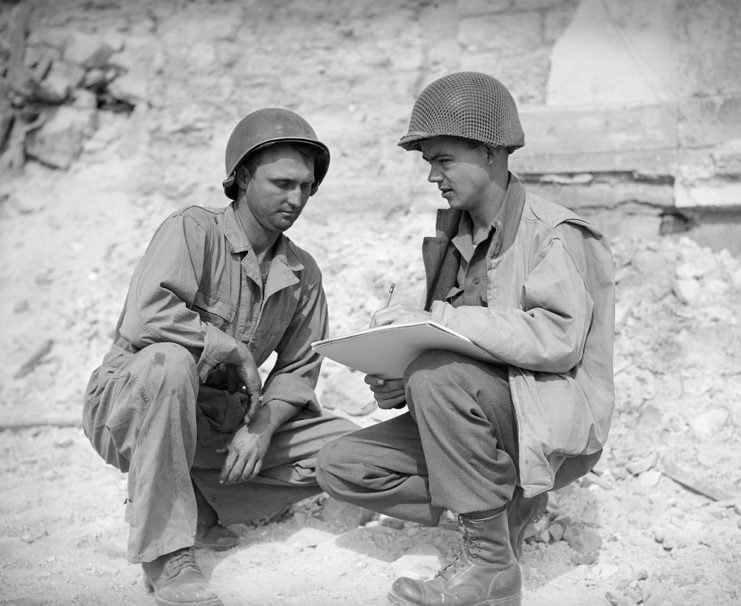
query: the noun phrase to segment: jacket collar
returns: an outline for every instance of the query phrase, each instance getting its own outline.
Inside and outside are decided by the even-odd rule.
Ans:
[[[514,174],[510,172],[508,184],[501,210],[495,218],[492,224],[495,228],[489,253],[491,257],[498,257],[509,248],[514,240],[518,229],[526,197],[526,190]],[[461,217],[462,211],[451,209],[438,209],[436,227],[437,237],[447,240],[454,238],[457,232]]]
[[[233,253],[245,253],[251,249],[251,245],[238,220],[234,203],[230,203],[224,210],[225,223],[224,230],[225,236],[231,245]],[[284,234],[280,234],[273,250],[273,264],[277,261],[295,273],[300,271],[305,267],[294,249],[293,243]]]

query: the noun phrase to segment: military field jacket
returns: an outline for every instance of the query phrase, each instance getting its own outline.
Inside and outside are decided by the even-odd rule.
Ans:
[[[236,348],[239,341],[246,343],[259,367],[274,350],[278,356],[263,388],[263,401],[281,400],[302,408],[319,409],[314,391],[320,367],[320,358],[310,347],[310,342],[327,337],[327,307],[319,269],[312,257],[283,235],[277,242],[264,286],[257,259],[237,219],[233,205],[220,209],[210,209],[192,206],[177,212],[166,219],[157,231],[133,275],[126,301],[117,326],[112,350],[103,363],[103,375],[113,369],[104,368],[120,359],[120,351],[135,352],[153,343],[170,342],[181,345],[193,353],[201,383],[221,387],[226,387],[222,363]]]
[[[559,469],[574,477],[586,472],[598,458],[607,437],[614,404],[613,373],[614,301],[614,273],[611,253],[604,237],[591,225],[564,207],[527,193],[514,175],[510,175],[503,222],[497,226],[487,257],[487,307],[463,306],[456,308],[440,299],[450,284],[438,284],[446,272],[451,275],[449,241],[458,225],[459,211],[439,210],[436,238],[426,238],[423,251],[427,275],[427,304],[434,320],[466,336],[509,367],[509,381],[516,414],[519,443],[519,479],[527,497],[554,487]]]

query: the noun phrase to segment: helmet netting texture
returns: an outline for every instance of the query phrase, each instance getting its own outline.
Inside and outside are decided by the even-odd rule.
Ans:
[[[423,90],[413,108],[407,135],[398,144],[407,149],[417,149],[419,141],[436,136],[452,136],[465,138],[496,147],[503,147],[511,150],[524,146],[524,136],[514,100],[508,90],[497,80],[489,75],[476,72],[460,72],[438,79]]]

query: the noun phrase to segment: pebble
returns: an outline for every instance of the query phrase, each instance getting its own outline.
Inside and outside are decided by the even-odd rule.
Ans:
[[[700,300],[703,290],[697,280],[693,279],[679,279],[674,282],[673,291],[677,299],[682,303],[686,305],[692,305],[696,303]]]
[[[548,531],[553,542],[559,541],[563,538],[565,530],[561,524],[555,523],[549,526]]]
[[[648,487],[653,487],[657,485],[660,480],[661,476],[661,472],[653,469],[641,474],[639,478],[641,485]]]
[[[695,417],[689,422],[690,426],[696,435],[701,438],[708,438],[717,434],[724,426],[728,418],[729,414],[727,409],[719,407],[711,407]]]
[[[652,453],[647,456],[633,459],[628,463],[627,468],[630,473],[637,476],[649,470],[656,464],[658,457],[657,453]]]

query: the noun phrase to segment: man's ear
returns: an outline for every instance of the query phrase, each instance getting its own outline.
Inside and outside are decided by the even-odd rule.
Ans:
[[[245,189],[251,177],[250,171],[246,168],[244,164],[240,164],[237,169],[235,177],[236,185],[241,189]]]
[[[487,164],[493,165],[498,164],[503,160],[506,166],[507,153],[505,148],[485,146],[486,154]]]

